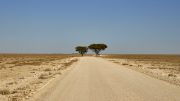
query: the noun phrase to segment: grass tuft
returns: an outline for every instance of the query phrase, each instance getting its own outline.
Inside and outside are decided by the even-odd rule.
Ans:
[[[178,77],[174,74],[170,73],[169,75],[168,73],[168,77]]]
[[[122,65],[128,65],[128,63],[122,63]]]
[[[2,89],[1,91],[0,89],[0,94],[3,95],[9,95],[10,93],[11,92],[7,89]]]
[[[37,78],[42,79],[48,79],[48,74],[42,74]]]
[[[43,71],[51,71],[51,69],[49,68],[47,68]]]

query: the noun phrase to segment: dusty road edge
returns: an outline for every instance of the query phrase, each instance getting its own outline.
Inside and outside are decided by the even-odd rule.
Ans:
[[[137,72],[142,73],[150,77],[163,81],[168,83],[171,84],[175,85],[180,87],[180,83],[174,79],[172,78],[168,78],[154,73],[149,71],[134,67],[134,69],[132,66],[128,66],[122,65],[118,63],[110,61],[111,60],[108,60],[112,58],[106,58],[108,59],[102,58],[103,59],[104,59],[112,63],[114,63],[118,65],[123,66],[125,68],[127,68],[133,70]]]
[[[40,98],[47,95],[50,90],[51,88],[51,90],[55,89],[57,84],[59,84],[59,82],[60,82],[74,69],[78,63],[79,62],[76,62],[74,63],[66,69],[62,71],[62,74],[61,75],[57,75],[53,78],[51,79],[44,85],[36,91],[33,95],[33,96],[28,99],[24,100],[27,101],[42,101],[42,100],[38,98]]]

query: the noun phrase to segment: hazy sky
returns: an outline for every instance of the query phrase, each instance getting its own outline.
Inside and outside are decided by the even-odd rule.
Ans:
[[[0,0],[0,53],[74,53],[74,47],[78,45],[88,45],[92,43],[105,43],[110,47],[103,53],[155,53],[180,54],[180,0]]]

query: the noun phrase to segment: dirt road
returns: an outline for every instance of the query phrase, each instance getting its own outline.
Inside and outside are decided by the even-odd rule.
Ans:
[[[170,84],[160,80],[155,79],[144,74],[131,70],[119,65],[100,58],[92,57],[83,57],[81,58],[80,58],[78,63],[74,64],[73,67],[68,73],[61,77],[61,79],[57,80],[48,87],[43,89],[46,89],[46,93],[44,90],[44,94],[40,94],[36,96],[33,100],[42,101],[180,101],[180,87]]]

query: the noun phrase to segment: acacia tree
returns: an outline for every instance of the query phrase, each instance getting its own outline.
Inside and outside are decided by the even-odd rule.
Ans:
[[[101,51],[106,49],[108,46],[105,44],[92,44],[87,47],[94,52],[95,52],[96,56],[98,56]]]
[[[75,50],[79,52],[79,54],[83,55],[82,56],[86,53],[88,52],[88,48],[83,46],[78,46],[74,48],[76,49]]]

